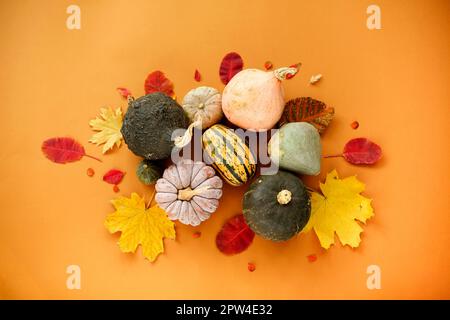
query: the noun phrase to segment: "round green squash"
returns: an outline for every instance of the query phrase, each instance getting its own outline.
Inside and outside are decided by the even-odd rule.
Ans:
[[[317,175],[320,173],[321,161],[321,147],[320,136],[317,129],[312,125],[306,122],[292,122],[284,125],[271,137],[268,146],[268,152],[273,163],[278,165],[280,168],[302,174],[309,175]]]
[[[170,155],[175,142],[172,141],[172,134],[174,130],[181,128],[185,129],[189,126],[189,121],[182,108],[175,100],[160,92],[148,94],[130,102],[129,106],[124,118],[121,132],[128,147],[133,153],[146,159],[153,160],[167,159]]]
[[[284,241],[289,239],[301,231],[307,223],[310,217],[311,208],[309,195],[301,180],[293,174],[285,171],[279,171],[274,175],[263,175],[254,181],[244,195],[243,204],[243,213],[246,221],[250,228],[257,234],[268,240],[279,241]]]
[[[148,185],[155,184],[158,179],[161,178],[162,174],[162,170],[158,165],[151,161],[146,159],[143,159],[139,164],[136,171],[136,176],[137,174],[138,178],[143,184]]]

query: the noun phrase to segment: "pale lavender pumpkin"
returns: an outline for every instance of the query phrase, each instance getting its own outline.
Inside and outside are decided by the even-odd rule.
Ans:
[[[155,199],[159,206],[167,212],[169,219],[173,220],[177,220],[184,224],[195,226],[208,219],[212,213],[214,213],[218,207],[220,199],[222,195],[222,188],[223,184],[221,178],[215,175],[215,170],[211,167],[202,162],[195,162],[188,159],[184,159],[175,164],[171,165],[165,170],[162,178],[158,179],[155,187],[156,191]]]

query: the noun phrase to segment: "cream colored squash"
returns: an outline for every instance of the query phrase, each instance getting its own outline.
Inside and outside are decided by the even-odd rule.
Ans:
[[[183,99],[182,106],[186,114],[191,122],[195,122],[197,119],[201,120],[202,129],[205,129],[219,122],[223,115],[221,103],[221,94],[217,89],[205,86],[201,86],[191,90],[187,93]]]
[[[205,86],[201,86],[191,90],[187,93],[183,99],[182,106],[184,111],[191,123],[182,137],[181,135],[175,139],[175,146],[181,148],[188,144],[191,140],[194,128],[205,129],[219,122],[223,116],[221,101],[221,94],[217,89]]]

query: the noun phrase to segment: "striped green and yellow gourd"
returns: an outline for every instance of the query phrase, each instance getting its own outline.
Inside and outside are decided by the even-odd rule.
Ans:
[[[202,137],[203,147],[205,151],[212,160],[212,164],[226,182],[234,186],[239,186],[247,182],[254,174],[256,170],[256,163],[250,150],[243,140],[231,130],[224,125],[216,124],[205,131]]]

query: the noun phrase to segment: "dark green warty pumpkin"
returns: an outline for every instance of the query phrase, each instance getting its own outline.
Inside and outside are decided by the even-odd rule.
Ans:
[[[130,102],[129,106],[124,118],[121,132],[128,147],[133,153],[146,159],[152,160],[167,159],[170,155],[174,144],[172,140],[172,134],[175,129],[183,128],[185,129],[189,126],[189,121],[182,108],[175,100],[162,93],[159,92],[146,95]]]
[[[275,241],[284,241],[289,239],[301,231],[307,223],[310,217],[311,208],[309,195],[303,183],[298,177],[291,173],[283,171],[279,171],[276,175],[263,175],[254,181],[244,195],[243,204],[243,212],[246,222],[253,231],[264,238]]]

